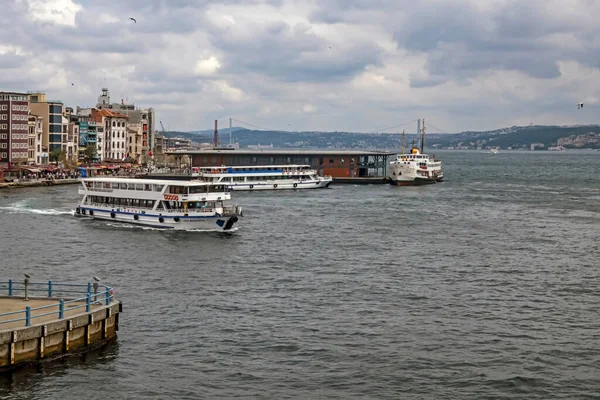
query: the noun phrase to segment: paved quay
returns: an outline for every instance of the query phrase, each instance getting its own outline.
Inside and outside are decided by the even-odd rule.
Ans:
[[[5,322],[11,320],[25,318],[25,307],[29,306],[32,310],[30,315],[31,317],[31,326],[38,325],[54,321],[59,319],[59,306],[57,299],[39,298],[31,298],[27,300],[15,297],[5,297],[0,299],[0,331],[9,330],[25,327],[25,321]],[[85,314],[85,301],[71,302],[64,305],[64,318],[69,318],[81,314]],[[91,312],[102,308],[104,305],[97,302],[90,305]],[[6,313],[10,313],[22,310],[22,313],[6,315]],[[37,308],[47,306],[47,308],[39,309]]]
[[[35,180],[14,182],[0,182],[0,189],[22,188],[60,185],[75,184],[79,183],[79,179],[60,179],[51,181],[50,183],[44,179]]]
[[[54,359],[78,352],[93,350],[117,338],[119,314],[122,310],[122,303],[115,299],[113,288],[99,283],[100,279],[94,276],[94,282],[80,283],[55,282],[51,280],[44,282],[31,282],[29,274],[25,274],[25,279],[21,281],[10,279],[0,282],[0,358],[0,372],[12,369],[20,365]]]

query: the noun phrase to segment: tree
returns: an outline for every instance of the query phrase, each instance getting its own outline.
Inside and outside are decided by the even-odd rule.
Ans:
[[[88,144],[85,148],[83,154],[84,159],[84,163],[89,165],[97,159],[97,149],[96,144]]]
[[[66,157],[60,148],[56,148],[52,150],[49,155],[50,162],[55,162],[57,163]]]

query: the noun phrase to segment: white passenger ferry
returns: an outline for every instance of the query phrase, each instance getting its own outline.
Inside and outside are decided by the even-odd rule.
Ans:
[[[198,167],[192,168],[192,176],[196,176],[200,181],[216,183],[226,185],[233,190],[270,190],[293,189],[313,189],[329,187],[332,182],[332,176],[319,176],[316,170],[307,165],[268,165],[264,166]]]
[[[141,225],[158,228],[185,230],[204,229],[230,231],[238,221],[238,216],[242,216],[241,207],[228,204],[231,198],[230,190],[224,185],[202,182],[144,179],[104,178],[81,178],[82,186],[78,191],[83,197],[75,211],[75,216],[85,216],[97,219]]]
[[[413,186],[417,185],[430,184],[443,181],[443,175],[441,161],[435,159],[435,156],[431,156],[424,154],[416,147],[413,142],[410,154],[404,154],[404,131],[402,137],[402,153],[396,156],[396,159],[390,162],[390,180],[393,185],[402,186]],[[425,128],[425,122],[423,119],[422,138],[422,149],[423,145]]]

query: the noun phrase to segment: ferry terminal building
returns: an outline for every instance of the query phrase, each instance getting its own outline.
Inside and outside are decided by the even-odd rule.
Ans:
[[[318,175],[331,175],[336,182],[351,182],[385,180],[387,178],[388,158],[396,154],[395,152],[356,150],[310,150],[272,149],[264,150],[232,149],[205,149],[201,150],[188,150],[166,151],[165,154],[175,156],[176,162],[180,163],[182,156],[186,155],[190,157],[192,167],[239,166],[289,165],[293,164],[309,165],[318,171]]]

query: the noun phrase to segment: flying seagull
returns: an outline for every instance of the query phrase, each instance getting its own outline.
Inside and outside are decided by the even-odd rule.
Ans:
[[[133,21],[135,22],[133,23],[137,23],[136,19],[135,19],[131,17],[129,19]]]
[[[584,104],[583,102],[579,102],[581,103],[577,103],[577,109],[579,109],[583,108]]]

